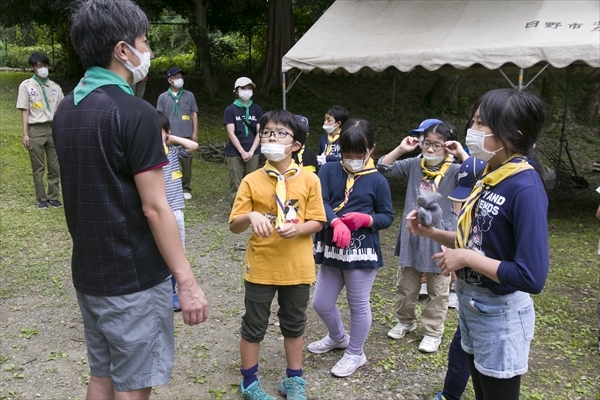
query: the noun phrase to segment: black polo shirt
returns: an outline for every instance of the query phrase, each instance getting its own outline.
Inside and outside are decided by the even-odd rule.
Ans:
[[[73,241],[72,272],[75,289],[83,293],[96,296],[111,296],[128,294],[151,288],[166,279],[171,274],[156,245],[147,220],[142,211],[142,205],[134,180],[134,174],[163,166],[168,162],[163,147],[156,110],[144,100],[134,97],[111,85],[96,89],[75,106],[72,93],[66,96],[59,106],[53,121],[53,136],[59,160],[66,220]]]

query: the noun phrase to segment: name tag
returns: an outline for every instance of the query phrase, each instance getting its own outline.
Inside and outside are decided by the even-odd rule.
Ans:
[[[190,121],[190,116],[188,115],[182,115],[182,120],[188,121],[189,119]]]
[[[34,109],[43,108],[43,104],[40,102],[33,102],[33,107]]]
[[[182,172],[180,171],[174,171],[176,172],[172,172],[172,180],[174,181],[178,179],[181,179],[182,177]]]

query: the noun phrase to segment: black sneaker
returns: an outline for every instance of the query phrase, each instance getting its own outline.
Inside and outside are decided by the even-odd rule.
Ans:
[[[38,209],[48,209],[49,205],[47,201],[41,201],[40,203],[39,201],[37,205]]]
[[[54,208],[59,208],[63,207],[62,203],[60,201],[56,200],[49,200],[48,203]]]

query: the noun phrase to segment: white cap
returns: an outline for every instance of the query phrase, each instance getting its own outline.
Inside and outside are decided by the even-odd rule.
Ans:
[[[238,87],[242,87],[250,84],[251,85],[255,88],[256,86],[252,81],[250,78],[244,77],[240,77],[235,81],[234,88],[234,92]]]

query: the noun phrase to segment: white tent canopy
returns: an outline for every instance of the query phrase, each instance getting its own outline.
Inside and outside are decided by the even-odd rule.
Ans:
[[[555,0],[522,1],[430,0],[337,0],[282,59],[282,72],[294,69],[304,72],[316,70],[330,73],[343,70],[353,74],[365,68],[378,72],[394,67],[403,73],[421,67],[428,71],[436,71],[445,65],[458,70],[464,70],[478,64],[488,69],[497,69],[506,64],[526,69],[544,61],[556,68],[564,68],[574,63],[600,68],[600,1]]]

